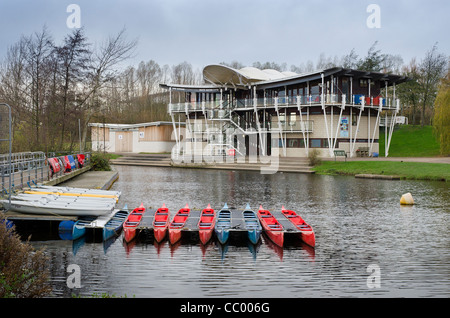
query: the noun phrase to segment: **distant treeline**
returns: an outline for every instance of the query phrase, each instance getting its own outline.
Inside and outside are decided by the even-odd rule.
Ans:
[[[88,124],[94,122],[117,123],[138,123],[170,119],[167,113],[168,93],[159,87],[159,83],[194,84],[203,84],[202,70],[194,70],[189,61],[174,65],[160,65],[152,60],[140,62],[137,66],[122,67],[137,49],[137,40],[127,40],[125,30],[109,38],[101,45],[90,44],[83,29],[77,29],[67,35],[59,45],[55,43],[48,29],[44,27],[41,31],[28,36],[23,36],[8,49],[6,57],[0,61],[0,102],[8,103],[13,108],[13,151],[54,151],[78,149],[79,133],[79,119],[81,124],[81,136],[83,147],[89,138]],[[408,116],[411,124],[430,124],[434,114],[434,104],[440,80],[448,73],[448,56],[438,52],[437,45],[433,46],[420,61],[412,60],[406,65],[401,56],[381,53],[375,41],[364,57],[359,57],[353,48],[346,56],[330,58],[321,53],[315,65],[312,61],[288,67],[286,63],[266,62],[255,62],[252,66],[262,69],[270,68],[282,71],[288,70],[301,73],[338,66],[362,70],[402,74],[414,80],[398,86],[397,93],[402,102],[402,114]],[[237,61],[220,63],[239,69],[246,66]],[[4,152],[4,146],[0,145],[0,152]]]

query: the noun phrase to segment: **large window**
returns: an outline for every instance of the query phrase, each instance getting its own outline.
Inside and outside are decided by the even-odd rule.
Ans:
[[[302,138],[287,138],[286,141],[286,148],[304,148],[305,146],[305,140]],[[309,147],[312,148],[328,148],[328,139],[325,138],[321,139],[316,138],[318,139],[309,139]],[[284,140],[280,139],[278,139],[278,147],[282,149]],[[276,142],[274,142],[273,145],[276,145]]]

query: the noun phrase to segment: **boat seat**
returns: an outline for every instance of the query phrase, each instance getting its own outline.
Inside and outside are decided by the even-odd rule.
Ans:
[[[157,226],[164,225],[167,223],[164,221],[157,221],[153,223],[155,224],[153,225],[159,225]]]
[[[140,222],[129,221],[125,223],[128,225],[134,225],[139,223]]]

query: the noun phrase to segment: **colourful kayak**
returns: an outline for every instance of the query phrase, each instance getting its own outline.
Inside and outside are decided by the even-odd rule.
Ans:
[[[112,237],[116,235],[119,235],[124,223],[128,216],[128,209],[126,204],[123,209],[118,211],[114,215],[105,225],[103,229],[103,240],[105,241]]]
[[[198,224],[200,241],[205,245],[210,239],[211,239],[215,224],[215,213],[214,209],[211,208],[210,204],[208,204],[207,208],[203,210],[202,210]]]
[[[248,204],[243,212],[243,216],[245,224],[245,227],[247,230],[249,240],[254,244],[257,244],[260,238],[260,235],[262,231],[262,227],[255,212],[250,208],[249,204]]]
[[[143,202],[139,207],[133,210],[128,216],[123,225],[124,238],[127,243],[132,241],[135,238],[136,234],[136,229],[140,222],[146,210],[143,204]]]
[[[154,235],[155,238],[158,243],[162,241],[165,238],[170,219],[169,216],[170,216],[169,209],[163,203],[163,206],[156,211],[154,217],[153,223]]]
[[[315,247],[315,235],[313,230],[311,226],[304,221],[302,217],[301,217],[295,212],[291,210],[287,210],[283,205],[282,208],[282,212],[285,217],[298,229],[301,231],[300,236],[301,240],[302,240],[307,244],[312,247]]]
[[[169,225],[169,240],[171,244],[174,244],[180,240],[182,235],[181,231],[182,231],[188,218],[190,213],[190,209],[187,203],[186,206],[178,211]]]
[[[215,227],[214,229],[217,237],[220,243],[225,244],[228,240],[229,236],[229,232],[231,225],[231,212],[226,203],[225,203],[224,207],[218,212]]]
[[[278,246],[283,247],[284,239],[284,234],[282,225],[278,221],[268,210],[264,210],[261,205],[258,211],[258,217],[263,228],[265,232],[272,241]]]

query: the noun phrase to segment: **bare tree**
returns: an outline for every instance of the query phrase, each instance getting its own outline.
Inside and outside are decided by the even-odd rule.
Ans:
[[[63,146],[65,138],[68,111],[72,113],[75,111],[76,107],[75,95],[77,90],[77,84],[84,82],[87,74],[89,59],[91,53],[83,29],[76,29],[73,33],[67,36],[64,40],[64,44],[60,47],[55,47],[58,66],[58,74],[61,79],[61,89],[60,118],[61,128],[60,149],[63,149]],[[75,118],[71,118],[72,122],[76,122]]]
[[[82,142],[85,146],[89,122],[94,114],[94,113],[100,110],[99,94],[101,89],[102,88],[117,75],[116,67],[121,63],[133,56],[134,51],[137,45],[137,40],[126,40],[126,30],[122,29],[116,36],[110,36],[106,42],[100,47],[100,49],[91,56],[91,63],[90,72],[88,76],[89,82],[87,89],[88,91],[84,99],[81,104],[86,106],[86,111]]]
[[[445,76],[448,61],[446,56],[442,54],[437,51],[437,44],[435,44],[432,49],[428,51],[419,66],[421,75],[419,79],[419,83],[422,87],[423,93],[422,101],[421,124],[423,127],[425,124],[425,113],[427,108],[432,108],[436,97],[438,86],[440,79]]]
[[[38,148],[40,141],[40,127],[42,110],[44,106],[47,86],[49,82],[48,63],[53,52],[53,41],[45,25],[40,33],[36,33],[28,38],[25,39],[26,43],[26,53],[25,55],[26,65],[25,69],[29,79],[29,87],[30,106],[32,118],[31,123],[34,130],[34,144],[32,148]]]

